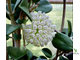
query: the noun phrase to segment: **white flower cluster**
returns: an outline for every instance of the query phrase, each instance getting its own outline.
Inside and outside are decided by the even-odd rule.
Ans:
[[[33,45],[38,46],[44,47],[42,46],[47,45],[48,42],[53,40],[54,35],[55,37],[56,32],[54,32],[54,30],[56,26],[54,25],[52,25],[52,21],[50,19],[49,21],[49,16],[48,16],[44,13],[40,12],[42,11],[37,11],[39,12],[37,13],[32,12],[30,13],[32,18],[32,23],[27,25],[22,24],[23,28],[24,35],[24,39],[28,42],[27,43],[35,44]]]

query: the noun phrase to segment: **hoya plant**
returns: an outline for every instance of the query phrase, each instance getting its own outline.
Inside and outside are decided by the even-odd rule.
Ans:
[[[54,25],[53,26],[52,21],[47,14],[48,13],[52,10],[52,5],[46,0],[6,0],[6,18],[11,21],[11,24],[6,24],[6,41],[8,41],[10,37],[11,39],[12,37],[12,45],[14,46],[6,46],[6,60],[48,60],[46,59],[53,60],[70,60],[70,58],[72,58],[73,54],[72,56],[73,44],[72,37],[73,35],[71,23],[69,20],[67,20],[68,24],[68,28],[63,28],[64,26],[65,9],[65,0],[64,1],[64,6],[63,11],[64,9],[62,23],[61,28],[58,32],[58,30],[56,30],[56,25]],[[48,43],[50,40],[52,44],[57,50],[58,51],[54,53],[56,54],[52,54],[52,52],[47,48],[43,48],[42,51],[43,52],[45,56],[42,56],[44,55],[38,57],[36,56],[28,49],[25,47],[29,44],[32,44],[37,47],[42,47],[48,44]],[[22,38],[23,42],[22,41],[23,45],[21,48],[21,41],[20,43],[21,38]],[[27,21],[30,21],[31,23],[32,24],[27,24]],[[22,30],[22,34],[21,32]],[[24,36],[22,37],[20,36]]]

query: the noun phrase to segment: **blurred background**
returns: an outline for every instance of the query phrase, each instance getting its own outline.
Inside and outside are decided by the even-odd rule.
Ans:
[[[56,28],[57,30],[60,30],[61,27],[61,22],[62,22],[62,15],[63,15],[63,5],[62,2],[59,2],[59,1],[62,1],[62,0],[57,0],[58,2],[55,3],[52,3],[52,0],[51,0],[51,3],[53,8],[51,12],[47,13],[47,15],[49,15],[50,19],[52,20],[52,24],[56,25]],[[35,56],[45,55],[41,51],[41,49],[46,47],[46,48],[49,48],[52,51],[53,54],[55,54],[56,51],[56,48],[53,47],[50,41],[47,46],[44,46],[44,47],[36,47],[31,44],[30,44],[28,46],[25,47],[34,53],[33,53]],[[64,28],[67,28],[68,27],[67,20],[70,20],[73,26],[73,4],[72,4],[72,0],[69,0],[69,1],[71,1],[71,3],[69,2],[66,4],[65,23],[64,23]],[[12,40],[10,39],[7,41],[7,46],[12,46]],[[6,18],[6,24],[11,24],[11,21]],[[21,39],[21,47],[23,47],[23,40]],[[31,23],[28,21],[28,23]],[[53,0],[56,1],[56,0]],[[67,0],[68,1],[68,0]]]

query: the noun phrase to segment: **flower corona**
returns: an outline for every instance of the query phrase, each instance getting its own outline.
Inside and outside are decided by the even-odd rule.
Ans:
[[[31,13],[32,20],[31,24],[25,25],[26,24],[22,24],[23,30],[24,38],[27,42],[28,43],[34,44],[34,45],[39,47],[39,46],[43,47],[43,46],[48,44],[48,42],[53,40],[53,37],[55,37],[56,32],[54,32],[54,30],[56,27],[56,25],[52,25],[52,20],[49,19],[49,15],[48,17],[45,13],[43,13],[40,11],[38,11],[38,13],[31,12],[30,15]]]

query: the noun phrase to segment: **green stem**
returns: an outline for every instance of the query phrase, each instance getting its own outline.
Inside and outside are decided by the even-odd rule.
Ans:
[[[8,7],[10,19],[11,19],[11,24],[13,25],[17,25],[15,22],[15,20],[13,14],[15,13],[12,13],[11,4],[11,0],[7,0]],[[15,46],[16,47],[20,47],[20,40],[16,40],[12,39],[13,43],[13,48]],[[19,29],[14,32],[15,33],[20,34],[20,29]],[[12,35],[13,37],[13,32]]]
[[[61,33],[63,30],[65,18],[65,14],[66,6],[66,0],[63,0],[63,14],[61,27]]]

